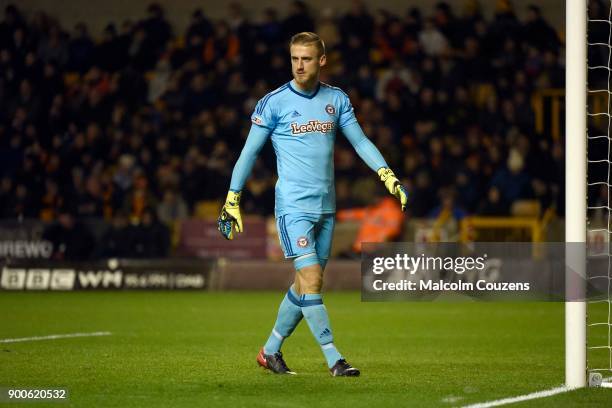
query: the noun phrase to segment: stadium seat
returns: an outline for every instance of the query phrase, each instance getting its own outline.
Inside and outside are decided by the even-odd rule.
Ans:
[[[541,213],[541,205],[539,201],[535,200],[517,200],[512,204],[511,209],[511,213],[513,216],[530,217],[539,217]]]
[[[212,201],[201,201],[196,204],[194,214],[195,218],[204,219],[216,219],[219,213],[221,207],[219,202],[211,200]]]

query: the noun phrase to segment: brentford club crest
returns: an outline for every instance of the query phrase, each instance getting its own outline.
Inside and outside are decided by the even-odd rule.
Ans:
[[[302,248],[308,246],[308,239],[305,237],[299,237],[297,241],[297,245]]]
[[[336,112],[335,107],[333,105],[329,104],[325,107],[326,112],[330,115],[334,115]]]

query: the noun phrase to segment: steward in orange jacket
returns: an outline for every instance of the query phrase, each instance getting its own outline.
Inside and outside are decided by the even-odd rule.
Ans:
[[[341,210],[337,212],[337,221],[361,221],[361,225],[353,244],[353,250],[356,252],[361,252],[361,246],[362,242],[386,242],[398,237],[401,232],[404,219],[404,214],[393,197],[384,197],[375,204],[370,207]]]

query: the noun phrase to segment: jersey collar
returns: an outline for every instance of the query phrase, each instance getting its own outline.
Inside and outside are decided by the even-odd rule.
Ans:
[[[300,96],[305,98],[310,99],[314,98],[317,94],[320,88],[320,82],[317,83],[317,86],[315,90],[311,95],[305,94],[296,90],[293,86],[292,83],[294,81],[290,81],[288,84],[290,90],[296,94]]]

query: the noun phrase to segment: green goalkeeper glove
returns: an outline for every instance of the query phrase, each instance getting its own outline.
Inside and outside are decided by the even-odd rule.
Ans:
[[[383,167],[378,170],[378,174],[381,180],[385,185],[388,191],[397,198],[400,202],[402,211],[405,211],[407,205],[408,199],[408,193],[404,186],[400,182],[396,177],[392,170],[388,168]]]
[[[234,238],[234,229],[240,234],[243,230],[243,225],[239,207],[241,195],[241,192],[236,192],[229,190],[226,201],[221,211],[221,213],[218,219],[218,229],[226,239],[231,240]]]

